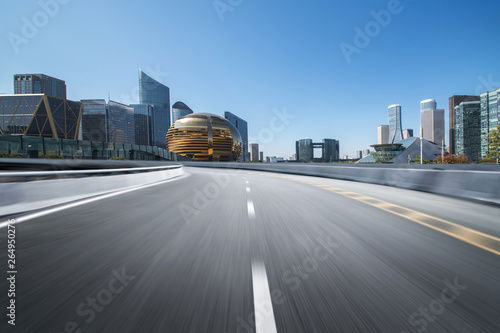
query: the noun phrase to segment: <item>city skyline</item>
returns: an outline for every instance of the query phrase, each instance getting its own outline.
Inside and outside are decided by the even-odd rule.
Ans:
[[[49,17],[48,23],[39,27],[28,38],[23,35],[23,16],[30,22],[35,14],[44,10],[37,1],[28,1],[22,6],[7,2],[5,12],[11,13],[2,23],[8,36],[16,35],[27,40],[16,44],[8,37],[1,40],[0,58],[10,66],[0,69],[0,93],[13,93],[11,76],[20,73],[43,73],[66,81],[69,100],[108,99],[108,91],[112,100],[126,104],[139,104],[136,71],[138,67],[163,84],[171,88],[171,101],[181,100],[198,112],[209,112],[221,115],[227,109],[248,121],[249,141],[259,143],[268,156],[291,156],[295,150],[294,142],[301,137],[334,137],[342,142],[341,153],[353,156],[356,150],[365,149],[377,142],[377,125],[387,124],[387,106],[397,102],[403,106],[403,128],[414,128],[417,135],[420,119],[419,101],[433,97],[440,106],[448,105],[448,98],[454,95],[476,95],[500,87],[499,66],[495,58],[499,47],[489,42],[495,38],[499,25],[494,13],[500,4],[491,4],[491,10],[484,12],[464,1],[453,2],[454,16],[447,15],[448,3],[417,2],[401,1],[386,25],[362,47],[356,44],[356,27],[362,29],[375,20],[373,14],[387,9],[389,1],[320,3],[313,6],[307,3],[283,3],[263,4],[244,2],[220,16],[211,2],[199,4],[192,1],[177,3],[152,1],[145,4],[126,4],[110,1],[105,4],[89,1],[85,5],[71,1],[59,5],[57,13]],[[475,46],[485,52],[475,52],[472,48],[456,53],[456,44],[464,38],[474,40]],[[95,49],[104,48],[106,52],[89,53],[85,48],[80,52],[73,51],[92,41]],[[342,43],[355,46],[358,51],[346,57],[341,47]],[[419,46],[424,42],[433,48],[433,56],[427,58]],[[161,20],[165,25],[156,31],[145,28],[154,20]],[[290,115],[282,126],[271,127],[284,113]],[[306,17],[315,23],[305,28],[295,24]],[[120,8],[120,18],[113,18],[103,13]],[[397,55],[390,52],[396,44],[401,51]],[[175,13],[166,21],[160,13]],[[108,48],[110,34],[116,47]],[[471,23],[465,26],[458,22],[465,19]],[[135,21],[136,25],[128,26],[126,21]],[[174,47],[184,52],[169,52]],[[140,46],[146,46],[150,52],[144,52]],[[50,48],[55,52],[37,52]],[[448,109],[444,120],[448,126]],[[100,11],[91,10],[94,4]],[[262,22],[256,29],[254,22]],[[449,129],[446,125],[446,143]],[[189,26],[188,21],[198,22]]]

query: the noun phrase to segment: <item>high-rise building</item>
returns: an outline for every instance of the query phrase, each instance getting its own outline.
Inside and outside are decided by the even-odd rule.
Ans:
[[[378,127],[378,144],[388,144],[389,142],[389,126],[387,125],[381,125],[379,126]]]
[[[437,109],[437,102],[433,99],[428,99],[420,102],[421,118],[421,126],[423,130],[423,138],[427,140],[435,143],[440,146],[442,145],[444,138],[444,109]]]
[[[436,144],[440,147],[444,141],[444,136],[445,132],[444,125],[444,109],[431,109],[431,110],[421,114],[421,124],[423,132],[423,138]]]
[[[260,161],[263,162],[264,160],[263,152],[261,150],[260,152]]]
[[[140,104],[148,104],[154,106],[153,121],[152,145],[160,147],[164,147],[167,132],[170,126],[170,91],[168,87],[155,80],[139,69],[139,96]]]
[[[66,86],[65,81],[51,77],[47,75],[43,74],[14,74],[14,94],[45,94],[49,96],[56,97],[63,99],[66,99]]]
[[[130,144],[135,144],[134,108],[123,104],[112,101],[107,102],[101,98],[96,100],[82,100],[82,116],[81,125],[82,133],[81,137],[83,140]]]
[[[437,109],[437,102],[433,99],[428,99],[420,102],[420,108],[421,114],[422,114],[431,110],[436,109]]]
[[[481,158],[486,158],[489,152],[488,145],[488,133],[492,131],[499,124],[500,110],[500,87],[498,89],[483,93],[480,95],[481,117]]]
[[[364,149],[363,152],[363,157],[365,157],[369,155],[370,155],[370,149]]]
[[[315,143],[310,139],[303,139],[296,142],[296,160],[304,162],[318,161],[325,162],[335,162],[339,160],[339,141],[332,139],[325,139],[320,143]],[[314,158],[314,151],[315,147],[321,149],[322,154],[322,158]]]
[[[480,96],[462,95],[455,95],[449,98],[449,138],[448,136],[449,141],[449,145],[448,149],[451,154],[455,154],[455,146],[454,148],[455,140],[455,133],[454,135],[455,127],[455,116],[454,112],[456,106],[463,102],[474,101],[480,101]]]
[[[323,139],[323,161],[326,162],[331,162],[338,161],[339,159],[339,143],[337,140],[331,139]]]
[[[145,145],[152,146],[153,121],[154,107],[155,106],[146,104],[133,104],[129,106],[134,107],[134,116],[135,138],[135,144],[140,145]]]
[[[312,161],[314,156],[313,153],[313,143],[312,139],[302,139],[298,141],[296,141],[296,150],[297,160],[305,162],[310,162]]]
[[[413,137],[413,129],[406,129],[404,130],[403,131],[403,139],[407,139],[408,138]]]
[[[479,162],[481,155],[481,105],[480,101],[470,101],[468,102],[463,102],[456,106],[454,111],[455,121],[455,144],[454,142],[455,149],[455,153],[465,155],[471,162]]]
[[[193,112],[185,103],[178,101],[172,107],[172,124],[180,118],[189,114],[192,114]]]
[[[258,161],[259,159],[259,145],[256,143],[249,145],[250,155],[250,161]]]
[[[401,108],[401,104],[395,104],[388,107],[389,129],[389,143],[395,143],[401,141],[403,138],[402,131]]]
[[[357,150],[356,153],[356,159],[360,159],[364,156],[362,156],[362,152],[361,150]]]
[[[248,125],[246,121],[241,118],[230,112],[226,111],[225,113],[224,111],[224,117],[237,128],[238,132],[239,131],[243,141],[243,153],[240,159],[240,161],[249,161],[248,155],[249,151],[248,142]]]
[[[344,153],[343,158],[345,160],[349,159],[349,157],[346,153],[345,155]]]
[[[107,102],[103,99],[95,99],[93,100],[81,100],[82,106],[82,114],[81,129],[80,134],[82,140],[108,142],[107,121]]]
[[[134,109],[133,107],[116,102],[112,101],[108,101],[108,132],[109,142],[114,143],[131,144],[135,144],[135,134],[134,113]]]

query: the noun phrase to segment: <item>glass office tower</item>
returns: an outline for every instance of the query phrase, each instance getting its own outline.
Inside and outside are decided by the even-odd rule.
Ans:
[[[482,93],[480,96],[481,118],[481,157],[485,159],[488,154],[488,133],[494,129],[499,123],[499,112],[500,92],[500,88],[489,92]]]
[[[107,142],[123,144],[135,144],[134,112],[134,108],[123,104],[112,101],[108,103],[104,100],[99,99],[97,100],[82,100],[83,112],[81,126],[83,140]]]
[[[454,112],[456,106],[463,102],[476,101],[480,101],[480,96],[468,95],[455,95],[449,98],[449,138],[448,136],[449,141],[449,145],[448,149],[451,154],[455,154],[455,149],[454,145],[455,141],[455,116]]]
[[[339,159],[339,143],[337,140],[331,139],[323,139],[323,158],[324,162],[331,162],[338,161]]]
[[[180,118],[189,114],[192,114],[193,112],[185,103],[178,101],[172,107],[172,124]]]
[[[296,148],[297,160],[305,162],[310,162],[312,161],[314,156],[312,139],[303,139],[296,142]]]
[[[243,153],[240,159],[240,161],[248,161],[249,159],[248,155],[249,151],[248,134],[248,125],[246,121],[241,118],[230,112],[226,111],[225,113],[224,111],[224,118],[226,119],[237,128],[242,138],[243,144]]]
[[[134,110],[134,108],[123,104],[112,101],[109,101],[108,106],[108,132],[109,142],[115,143],[130,144],[134,144],[135,142]]]
[[[152,105],[144,104],[132,104],[131,106],[134,110],[135,144],[140,145],[146,145],[150,146],[152,142],[152,135],[153,131],[152,126],[153,125],[152,120],[154,111],[154,107]]]
[[[395,104],[388,107],[389,129],[389,143],[395,143],[403,140],[402,128],[401,113],[401,104]]]
[[[97,99],[93,100],[81,100],[83,112],[81,126],[81,134],[83,140],[94,141],[108,142],[107,127],[107,102],[103,99]]]
[[[170,125],[170,99],[169,88],[155,80],[139,69],[139,94],[140,104],[148,104],[154,106],[153,123],[152,144],[164,148],[166,135]]]
[[[56,97],[63,99],[66,99],[66,86],[65,81],[55,78],[49,76],[44,74],[15,74],[14,77],[14,94],[45,94],[49,96]]]
[[[480,101],[471,101],[467,102],[463,102],[456,106],[454,111],[455,119],[454,124],[455,122],[455,153],[467,156],[468,159],[473,162],[477,162],[480,160],[481,152],[481,112]]]

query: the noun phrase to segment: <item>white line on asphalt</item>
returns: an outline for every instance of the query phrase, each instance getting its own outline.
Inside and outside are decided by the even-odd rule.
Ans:
[[[250,192],[250,188],[248,187],[246,187],[246,192],[249,193]]]
[[[272,302],[267,275],[264,263],[261,261],[252,261],[252,275],[253,289],[256,333],[277,333],[277,330],[274,315]]]
[[[135,186],[131,188],[97,196],[67,204],[37,212],[35,213],[29,214],[14,218],[15,222],[14,224],[25,222],[33,219],[47,215],[61,211],[90,203],[108,198],[127,193],[146,188],[166,183],[188,177],[191,174],[184,174],[184,175],[166,180],[150,184]],[[10,223],[7,221],[0,223],[0,229],[6,227]]]
[[[253,203],[251,200],[248,200],[247,203],[248,214],[250,218],[254,218],[255,216],[255,211]]]

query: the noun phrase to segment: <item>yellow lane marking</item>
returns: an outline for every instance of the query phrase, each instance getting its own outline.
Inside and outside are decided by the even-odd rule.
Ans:
[[[346,190],[318,183],[314,183],[315,186],[346,197],[356,200],[385,211],[404,218],[435,230],[495,254],[500,256],[500,238],[492,236],[458,224],[417,211],[382,200]]]

